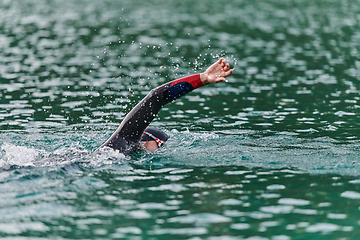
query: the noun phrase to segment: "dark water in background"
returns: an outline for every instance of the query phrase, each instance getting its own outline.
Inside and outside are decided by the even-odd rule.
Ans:
[[[360,233],[359,118],[360,61],[359,56],[360,26],[360,5],[358,1],[149,1],[43,1],[39,0],[11,1],[0,0],[0,213],[0,236],[6,239],[173,239],[357,239]],[[114,152],[107,152],[91,155],[91,151],[102,143],[114,130],[128,111],[152,88],[176,78],[202,71],[220,56],[226,57],[236,69],[229,82],[204,87],[165,107],[152,124],[169,132],[171,138],[166,147],[154,153],[140,153],[130,158]]]

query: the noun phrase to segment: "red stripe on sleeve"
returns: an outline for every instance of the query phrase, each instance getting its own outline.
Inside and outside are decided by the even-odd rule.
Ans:
[[[194,75],[193,75],[178,79],[171,82],[170,87],[178,83],[182,82],[186,82],[190,83],[193,87],[195,89],[200,87],[203,86],[203,82],[202,84],[200,77],[200,74],[196,74]]]

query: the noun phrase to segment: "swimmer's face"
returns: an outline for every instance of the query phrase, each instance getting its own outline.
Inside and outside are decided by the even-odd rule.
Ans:
[[[158,149],[158,145],[156,141],[143,141],[141,142],[142,144],[145,148],[146,149],[150,151],[154,151]]]
[[[153,135],[152,133],[145,131],[144,131],[142,136],[140,137],[143,138],[143,137],[145,138],[146,136],[154,140],[146,141],[141,141],[141,143],[145,149],[149,150],[150,151],[154,151],[161,147],[165,144],[166,140],[165,141],[163,140],[160,139],[162,138]],[[159,134],[161,135],[165,135],[166,137],[166,139],[168,138],[166,135],[167,134]]]

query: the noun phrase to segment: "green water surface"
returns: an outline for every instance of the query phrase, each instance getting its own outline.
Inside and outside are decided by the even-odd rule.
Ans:
[[[275,240],[292,239],[358,239],[360,232],[359,90],[360,86],[360,2],[353,0],[216,1],[210,0],[189,1],[55,0],[0,0],[0,236],[4,239],[223,239]],[[170,139],[165,147],[155,152],[140,152],[128,157],[114,151],[92,153],[116,128],[126,114],[153,88],[169,81],[202,71],[220,57],[224,57],[236,69],[228,81],[200,88],[163,108],[152,124],[169,133]]]

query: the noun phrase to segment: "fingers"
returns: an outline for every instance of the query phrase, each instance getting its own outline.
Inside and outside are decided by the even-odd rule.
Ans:
[[[226,65],[226,63],[224,59],[222,58],[220,58],[219,61],[221,67],[224,68]]]
[[[224,71],[228,71],[230,68],[230,64],[226,62],[223,58],[220,58],[218,61],[218,63]]]
[[[230,64],[226,62],[223,58],[220,58],[218,62],[219,63],[221,67],[224,72],[222,75],[225,77],[226,77],[232,74],[234,69],[230,69]],[[226,79],[222,80],[222,81],[226,81],[224,80]]]
[[[231,69],[225,73],[225,77],[229,76],[233,73],[234,69]]]
[[[228,71],[230,68],[229,62],[228,64],[227,62],[223,68],[224,71]]]
[[[223,81],[227,82],[226,77],[230,76],[233,73],[234,69],[230,69],[230,64],[226,62],[223,58],[219,58],[219,60],[215,63],[212,65],[206,70],[207,74],[211,74],[210,75],[212,79],[213,80],[209,82],[215,82],[215,83]]]
[[[229,76],[233,73],[233,69],[230,69],[230,70],[223,73],[221,77],[218,77],[224,79],[220,81],[226,81],[227,83],[227,80],[225,78]]]

